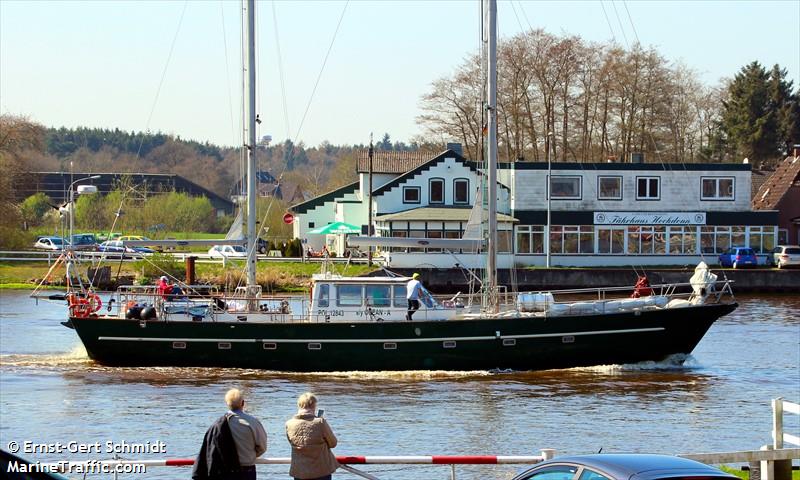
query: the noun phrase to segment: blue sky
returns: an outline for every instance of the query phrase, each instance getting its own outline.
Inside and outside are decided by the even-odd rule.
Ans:
[[[178,1],[32,1],[0,0],[0,112],[27,116],[48,126],[87,126],[168,132],[186,138],[228,145],[240,143],[240,3],[234,0]],[[370,132],[404,141],[421,132],[415,121],[420,97],[434,80],[449,73],[478,46],[479,1],[351,1],[346,8],[340,28],[302,128],[300,124],[345,3],[339,0],[311,1],[262,1],[258,2],[259,88],[260,135],[271,134],[277,141],[288,137],[314,146],[325,140],[335,144],[366,143]],[[770,1],[547,1],[499,1],[499,30],[502,38],[532,27],[598,41],[614,38],[621,44],[634,41],[634,28],[643,45],[653,46],[670,61],[680,61],[697,71],[703,83],[714,84],[755,59],[768,67],[776,63],[788,69],[791,81],[800,81],[800,0]],[[283,67],[287,109],[285,114],[278,65]],[[275,27],[277,22],[282,62],[278,61]]]

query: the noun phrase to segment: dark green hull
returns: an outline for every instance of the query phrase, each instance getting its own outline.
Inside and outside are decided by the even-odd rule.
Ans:
[[[714,304],[694,307],[602,315],[502,319],[458,320],[422,322],[318,323],[251,323],[138,321],[112,318],[70,318],[92,360],[108,366],[173,366],[228,367],[291,371],[478,370],[501,369],[535,370],[662,360],[671,355],[691,353],[715,320],[733,311],[737,304]]]

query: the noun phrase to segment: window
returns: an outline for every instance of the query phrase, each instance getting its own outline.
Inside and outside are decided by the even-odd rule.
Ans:
[[[540,254],[544,253],[544,227],[540,225],[534,226],[517,226],[517,242],[516,246],[518,254]]]
[[[612,227],[610,228],[599,228],[597,232],[597,253],[606,254],[620,254],[624,253],[625,232],[625,227]]]
[[[695,227],[677,226],[670,226],[668,235],[669,239],[669,254],[696,254],[696,231]]]
[[[584,468],[578,480],[609,480],[609,478],[599,473],[594,471],[587,468]]]
[[[366,293],[367,301],[370,306],[381,307],[388,307],[391,303],[390,285],[368,285],[366,288]]]
[[[403,187],[403,203],[420,203],[421,187]]]
[[[497,248],[498,253],[508,253],[512,252],[512,245],[511,245],[513,234],[511,230],[498,230],[497,232],[498,250]]]
[[[362,285],[343,285],[339,284],[337,288],[337,306],[360,306],[362,301]]]
[[[407,299],[407,287],[404,285],[394,285],[393,290],[394,306],[397,307],[406,308],[408,304]]]
[[[578,466],[566,465],[553,465],[555,466],[540,467],[536,467],[521,476],[521,480],[572,480],[578,469]]]
[[[666,250],[666,235],[664,226],[628,226],[628,254],[642,254],[646,255],[659,254],[664,254]]]
[[[660,177],[637,177],[637,200],[656,200],[660,199]]]
[[[469,204],[469,179],[454,179],[454,204]]]
[[[444,179],[431,179],[429,183],[429,203],[434,204],[440,204],[444,203]]]
[[[600,176],[598,179],[598,200],[622,200],[622,177],[618,176]]]
[[[550,230],[550,253],[561,254],[594,253],[594,226],[552,226]]]
[[[311,229],[315,228],[315,222],[308,222],[308,228]]]
[[[701,200],[734,200],[734,177],[728,177],[716,178],[714,177],[701,177]]]
[[[556,199],[581,199],[581,177],[552,176],[550,180],[551,198]]]
[[[749,247],[753,249],[756,253],[766,253],[771,251],[775,245],[775,231],[774,227],[762,226],[751,226],[749,229]]]
[[[439,239],[443,238],[443,232],[438,230],[428,230],[426,234],[427,238],[430,238]],[[441,249],[435,248],[429,248],[428,247],[427,252],[432,253],[441,253]]]

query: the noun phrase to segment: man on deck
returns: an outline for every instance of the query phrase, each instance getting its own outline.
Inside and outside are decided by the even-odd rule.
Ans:
[[[420,275],[417,273],[413,273],[412,278],[407,284],[407,290],[408,310],[406,320],[411,321],[413,315],[420,307],[420,297],[422,289],[422,284],[418,279]]]

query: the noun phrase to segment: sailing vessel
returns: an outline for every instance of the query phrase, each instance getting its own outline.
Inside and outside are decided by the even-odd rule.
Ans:
[[[615,298],[621,289],[591,289],[597,299],[556,303],[559,292],[539,292],[508,296],[497,284],[497,259],[496,20],[496,0],[488,0],[488,57],[487,100],[488,132],[487,193],[488,227],[484,238],[406,240],[428,247],[451,249],[485,249],[487,255],[486,278],[481,287],[480,304],[452,299],[428,304],[409,321],[405,319],[407,278],[390,276],[355,278],[324,274],[314,276],[309,307],[263,297],[255,278],[256,267],[255,242],[248,244],[247,283],[230,297],[159,296],[151,287],[126,287],[117,292],[117,313],[102,314],[94,297],[71,294],[69,326],[75,329],[91,358],[101,364],[115,366],[172,366],[237,367],[287,371],[482,370],[500,369],[533,370],[662,360],[677,354],[689,354],[716,320],[737,308],[727,281],[719,285],[703,263],[687,285],[641,285],[631,298]],[[255,239],[255,105],[254,0],[247,0],[247,135],[248,162],[247,239]],[[366,237],[354,241],[384,243],[390,240]]]

